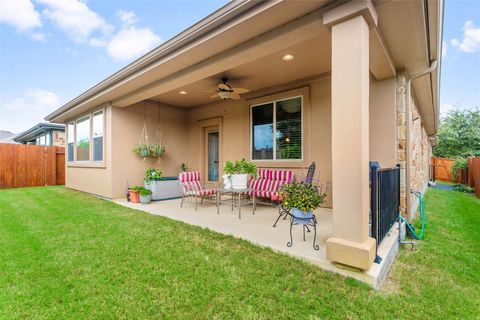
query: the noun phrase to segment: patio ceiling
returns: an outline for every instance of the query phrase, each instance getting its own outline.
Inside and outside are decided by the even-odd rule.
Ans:
[[[214,91],[221,78],[225,76],[229,78],[232,87],[239,87],[246,88],[252,91],[267,88],[330,72],[331,48],[331,44],[329,32],[323,32],[317,37],[301,43],[262,57],[245,64],[223,71],[204,79],[186,85],[157,96],[150,99],[159,102],[185,108],[195,107],[201,105],[207,104],[216,100],[211,98]],[[282,57],[287,54],[294,55],[294,59],[290,61],[284,61]],[[188,94],[180,94],[179,91],[184,91]]]

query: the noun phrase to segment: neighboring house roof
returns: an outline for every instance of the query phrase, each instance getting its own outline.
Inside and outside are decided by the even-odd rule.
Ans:
[[[252,53],[251,46],[264,44],[276,34],[287,34],[290,29],[285,27],[292,25],[297,26],[309,24],[311,30],[321,30],[322,12],[346,2],[329,0],[307,1],[302,2],[279,0],[264,1],[240,0],[231,2],[94,86],[49,115],[44,119],[54,122],[65,122],[76,116],[93,108],[107,104],[122,107],[172,91],[182,86],[211,77],[218,77],[222,72],[251,62],[256,53]],[[419,0],[417,1],[374,1],[375,8],[379,14],[379,28],[396,69],[405,71],[410,75],[418,73],[428,67],[432,60],[439,60],[439,67],[431,75],[413,83],[413,88],[423,117],[426,122],[427,134],[435,134],[438,128],[439,114],[438,110],[443,20],[443,0]],[[283,45],[289,45],[290,38]],[[324,46],[328,47],[329,43],[325,41]]]
[[[54,130],[59,130],[64,131],[66,127],[62,124],[46,123],[39,123],[33,127],[15,136],[13,139],[16,142],[26,142],[34,140],[40,134],[47,131]]]

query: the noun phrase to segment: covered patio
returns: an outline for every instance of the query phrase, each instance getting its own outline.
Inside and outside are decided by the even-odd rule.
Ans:
[[[243,206],[241,219],[238,218],[238,211],[236,207],[232,212],[231,206],[225,203],[220,206],[220,211],[218,215],[215,203],[205,203],[199,206],[196,212],[192,203],[184,204],[183,208],[180,208],[180,199],[161,201],[155,201],[147,205],[128,202],[124,199],[120,199],[115,202],[126,207],[144,211],[151,214],[165,217],[243,239],[264,247],[268,247],[277,252],[284,253],[316,265],[324,270],[333,272],[365,282],[374,288],[379,289],[398,250],[397,231],[397,225],[393,226],[391,231],[378,248],[378,255],[383,259],[380,264],[374,263],[368,271],[361,271],[336,264],[326,258],[326,240],[333,235],[333,223],[332,210],[327,208],[319,208],[315,213],[318,222],[316,242],[319,246],[319,250],[314,250],[312,246],[314,232],[306,233],[306,241],[303,241],[302,225],[293,226],[293,245],[288,248],[289,234],[289,219],[279,221],[276,227],[272,227],[278,215],[278,209],[264,205],[259,205],[253,216],[251,205]]]

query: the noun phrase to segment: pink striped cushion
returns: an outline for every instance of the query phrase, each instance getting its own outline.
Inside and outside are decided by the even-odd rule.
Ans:
[[[272,174],[272,180],[278,180],[287,181],[289,184],[293,179],[293,172],[288,170],[273,170],[271,176]]]
[[[196,181],[200,181],[200,172],[196,171],[192,171],[190,172],[184,172],[180,173],[179,178],[180,182]]]
[[[198,194],[198,195],[203,196],[207,195],[211,195],[215,194],[215,190],[211,189],[205,189],[201,190]]]

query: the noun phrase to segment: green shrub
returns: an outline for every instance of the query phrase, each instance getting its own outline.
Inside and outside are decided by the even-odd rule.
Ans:
[[[147,169],[145,175],[145,179],[143,180],[148,183],[152,181],[156,181],[160,180],[162,176],[162,172],[160,170],[152,168],[148,168],[150,169]]]
[[[463,158],[460,158],[456,160],[452,166],[452,174],[455,179],[459,179],[460,178],[459,175],[461,170],[467,170],[468,168],[468,160]]]
[[[314,210],[321,206],[324,202],[326,197],[326,193],[321,193],[316,185],[310,183],[298,182],[293,182],[280,187],[280,193],[283,198],[283,204],[287,209],[296,208],[306,212]]]
[[[453,188],[455,191],[467,193],[473,193],[475,192],[474,188],[472,188],[464,184],[455,184]]]

